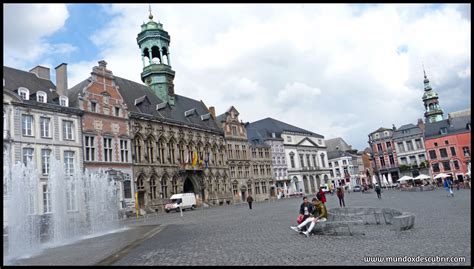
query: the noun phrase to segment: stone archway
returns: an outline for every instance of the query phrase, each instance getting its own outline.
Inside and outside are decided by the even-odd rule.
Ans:
[[[197,186],[194,181],[191,177],[186,177],[186,178],[183,185],[183,193],[192,193],[197,194],[199,189],[198,190]]]

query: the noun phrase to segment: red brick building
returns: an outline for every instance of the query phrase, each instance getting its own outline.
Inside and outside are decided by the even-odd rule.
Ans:
[[[425,145],[430,165],[430,172],[433,177],[440,173],[450,174],[454,179],[463,180],[467,175],[471,160],[471,127],[470,110],[468,115],[450,115],[447,119],[426,124],[425,135]]]
[[[393,143],[393,133],[396,129],[394,125],[393,129],[384,128],[382,127],[375,131],[369,134],[369,140],[368,142],[370,146],[372,154],[371,159],[373,166],[374,174],[379,177],[381,181],[384,174],[387,179],[390,173],[394,184],[399,178],[399,171],[396,150]]]
[[[120,199],[122,205],[133,208],[134,204],[132,177],[131,142],[129,135],[129,125],[128,110],[116,86],[112,72],[106,69],[106,61],[100,61],[98,66],[94,67],[89,78],[81,82],[69,90],[67,94],[70,100],[71,106],[77,107],[84,111],[82,119],[82,126],[84,161],[84,168],[89,170],[96,171],[102,169],[109,172],[109,174],[120,183]]]

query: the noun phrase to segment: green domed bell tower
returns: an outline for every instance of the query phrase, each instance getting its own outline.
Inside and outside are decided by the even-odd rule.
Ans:
[[[174,105],[174,86],[173,82],[175,73],[171,68],[169,47],[170,41],[170,35],[163,29],[163,25],[161,23],[153,21],[153,17],[150,6],[149,22],[141,24],[141,32],[137,35],[137,40],[141,53],[143,65],[143,71],[141,74],[142,81],[153,90],[154,93],[162,100],[169,103],[170,105]]]
[[[425,114],[424,112],[425,119],[425,123],[428,123],[435,122],[443,120],[443,112],[440,106],[439,107],[438,95],[430,86],[428,78],[427,78],[425,70],[423,70],[424,72],[424,93],[422,98],[425,108]]]

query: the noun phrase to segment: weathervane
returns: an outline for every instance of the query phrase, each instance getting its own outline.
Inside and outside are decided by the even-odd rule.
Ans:
[[[153,18],[153,16],[151,10],[151,4],[149,4],[149,19],[152,20]]]

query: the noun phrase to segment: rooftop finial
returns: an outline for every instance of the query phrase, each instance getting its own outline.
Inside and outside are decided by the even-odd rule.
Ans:
[[[149,19],[152,20],[153,18],[153,16],[151,12],[151,4],[149,4]]]
[[[422,63],[424,75],[425,80],[427,78],[424,66],[424,63]]]

